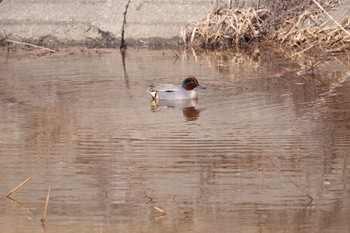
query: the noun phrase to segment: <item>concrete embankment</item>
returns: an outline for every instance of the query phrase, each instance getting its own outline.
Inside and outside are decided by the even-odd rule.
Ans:
[[[99,30],[110,33],[111,36],[118,38],[121,36],[121,30],[123,22],[123,13],[128,0],[78,0],[74,1],[68,0],[2,0],[0,3],[0,24],[1,32],[14,38],[26,40],[38,40],[48,35],[53,37],[61,43],[78,43],[89,41],[93,42],[93,38],[100,37]],[[180,37],[181,27],[185,26],[189,23],[202,17],[206,12],[210,11],[216,7],[218,1],[209,0],[131,0],[127,15],[127,20],[125,36],[128,39],[137,40],[141,43],[147,44],[152,38],[159,38],[162,40],[168,40],[175,37]],[[333,15],[340,16],[346,14],[350,8],[350,0],[343,0],[343,6],[334,12]],[[257,1],[245,1],[245,6],[254,5]]]
[[[0,4],[0,16],[1,14],[0,27],[8,35],[12,34],[20,38],[33,39],[48,35],[55,36],[60,42],[84,41],[88,38],[98,37],[98,29],[112,34],[117,38],[121,36],[121,30],[123,22],[123,14],[128,0],[80,0],[76,1],[64,0],[59,1],[53,0],[3,0]],[[131,0],[127,14],[127,20],[125,38],[139,39],[160,38],[168,39],[179,35],[182,26],[201,17],[201,15],[215,7],[215,1],[189,0],[139,0],[133,1]]]

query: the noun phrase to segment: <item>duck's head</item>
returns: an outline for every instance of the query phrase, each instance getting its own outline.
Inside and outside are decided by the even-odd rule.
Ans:
[[[182,85],[181,85],[184,89],[189,91],[195,89],[193,88],[197,88],[206,89],[206,87],[199,84],[198,80],[193,76],[189,75],[191,76],[185,76],[185,78],[182,83]]]

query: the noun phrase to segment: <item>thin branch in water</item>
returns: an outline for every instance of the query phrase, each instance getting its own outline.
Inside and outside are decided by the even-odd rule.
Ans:
[[[163,215],[167,214],[166,213],[165,211],[158,207],[154,207],[154,209],[161,213]]]
[[[128,2],[125,7],[125,10],[123,14],[124,17],[123,20],[121,35],[121,41],[120,50],[126,50],[126,45],[124,37],[125,32],[126,20],[127,13],[129,6],[131,0],[128,0]]]
[[[48,205],[50,194],[50,192],[51,188],[49,187],[46,199],[45,208],[44,208],[41,220],[42,225],[44,226],[45,224],[46,216]]]
[[[7,197],[8,197],[15,192],[20,188],[32,178],[30,177],[28,178],[16,187],[9,192],[6,196]]]
[[[276,168],[280,174],[281,174],[285,177],[298,189],[306,196],[311,200],[307,203],[307,207],[308,206],[312,203],[314,199],[304,190],[295,182],[286,174],[283,172],[281,170],[274,162],[269,159],[270,160],[270,164]]]

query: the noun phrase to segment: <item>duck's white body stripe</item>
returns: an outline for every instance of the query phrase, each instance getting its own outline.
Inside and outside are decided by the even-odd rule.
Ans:
[[[155,87],[148,90],[149,94],[155,99],[174,100],[194,99],[198,99],[198,94],[193,90],[188,91],[184,89],[180,86],[174,86],[166,85],[168,86]]]

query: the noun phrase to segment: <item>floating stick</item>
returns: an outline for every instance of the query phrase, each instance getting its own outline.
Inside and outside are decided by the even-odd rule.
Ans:
[[[8,197],[13,193],[16,191],[31,179],[31,177],[28,178],[16,187],[9,192],[6,196],[7,197]]]
[[[158,207],[154,207],[154,209],[158,211],[163,215],[167,214],[166,213],[166,212]]]
[[[166,214],[166,212],[158,207],[154,207],[154,209],[158,211],[159,213],[160,211],[160,215],[153,219],[157,220],[164,217]]]
[[[42,225],[46,224],[45,223],[46,216],[48,205],[50,194],[50,190],[51,188],[49,187],[46,199],[45,208],[44,208],[41,220]]]

